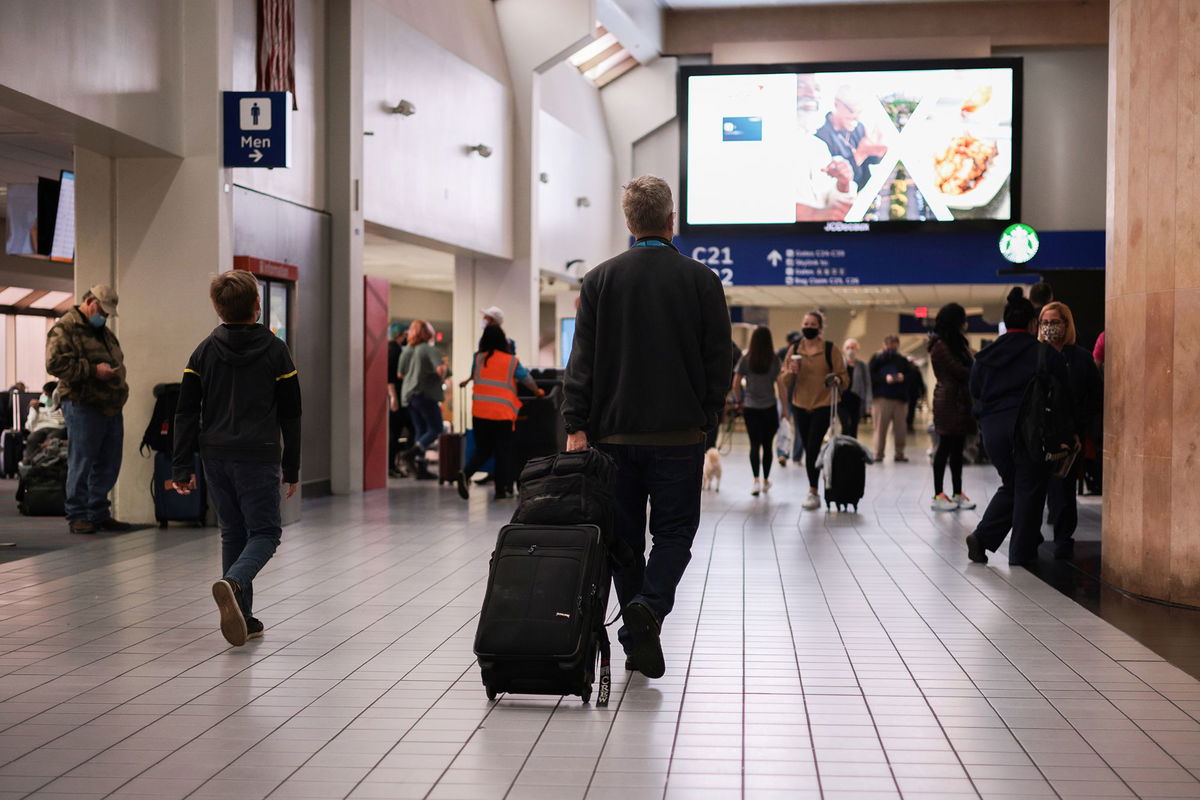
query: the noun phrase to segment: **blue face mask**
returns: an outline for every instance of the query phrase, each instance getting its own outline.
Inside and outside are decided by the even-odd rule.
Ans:
[[[39,405],[48,407],[50,405],[51,399],[48,395],[42,394],[39,398]]]
[[[103,328],[106,323],[106,317],[99,313],[89,316],[88,320],[91,325],[96,328]]]

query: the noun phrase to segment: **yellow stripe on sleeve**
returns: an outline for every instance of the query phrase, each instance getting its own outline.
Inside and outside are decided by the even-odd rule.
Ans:
[[[276,382],[288,379],[297,376],[299,370],[294,370],[290,372],[276,377]]]
[[[189,368],[185,368],[184,374],[192,374],[198,376],[196,377],[201,377],[199,372]]]

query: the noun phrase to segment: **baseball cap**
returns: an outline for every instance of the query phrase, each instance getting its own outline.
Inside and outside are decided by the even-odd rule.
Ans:
[[[97,299],[104,313],[111,317],[117,317],[118,296],[115,290],[107,285],[101,284],[92,287],[88,292]]]
[[[504,313],[498,306],[492,306],[481,310],[481,314],[492,318],[497,322],[495,323],[502,325],[504,321]]]
[[[793,343],[800,340],[803,337],[799,331],[792,331],[787,334],[786,340],[790,343]]]
[[[406,329],[407,326],[400,322],[391,322],[388,331],[388,338],[393,339]]]

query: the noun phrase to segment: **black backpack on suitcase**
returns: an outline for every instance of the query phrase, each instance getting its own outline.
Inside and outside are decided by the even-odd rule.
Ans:
[[[852,507],[855,513],[865,492],[866,462],[861,446],[856,442],[839,441],[847,437],[837,436],[829,446],[833,447],[832,462],[832,475],[826,475],[824,497],[827,507],[835,507],[840,511],[846,511]]]
[[[597,707],[608,704],[611,683],[610,648],[604,620],[611,581],[611,559],[622,564],[632,559],[632,550],[614,536],[612,522],[614,461],[601,451],[591,449],[530,460],[520,477],[520,502],[511,524],[501,530],[490,568],[488,584],[474,645],[489,700],[504,692],[579,696],[589,702],[599,656],[600,668]]]

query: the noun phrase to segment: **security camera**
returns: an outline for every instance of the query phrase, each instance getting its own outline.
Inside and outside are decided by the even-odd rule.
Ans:
[[[478,144],[468,148],[468,152],[476,152],[483,158],[487,158],[491,156],[493,152],[493,149],[484,144]]]

